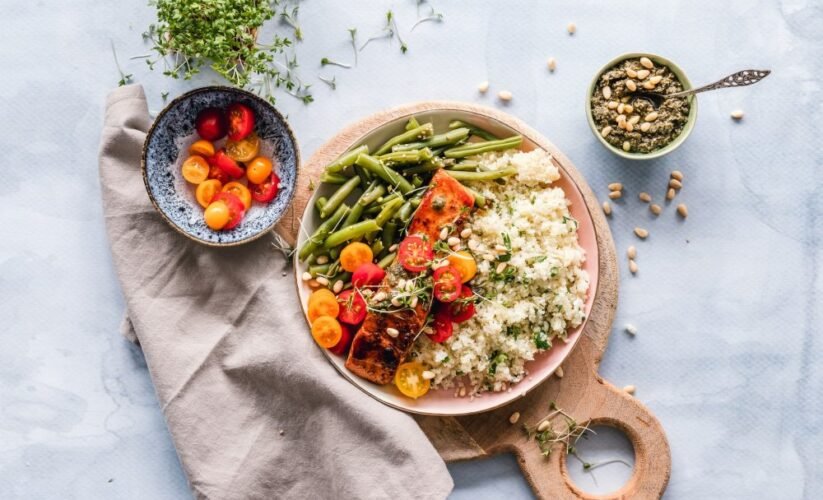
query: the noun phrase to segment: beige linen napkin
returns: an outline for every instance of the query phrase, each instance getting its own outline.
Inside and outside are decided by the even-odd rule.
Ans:
[[[100,172],[105,217],[115,266],[123,290],[129,318],[124,322],[126,332],[134,332],[143,350],[155,388],[176,448],[194,494],[199,498],[230,499],[285,498],[445,498],[453,485],[444,463],[411,417],[380,404],[340,377],[312,341],[297,301],[295,285],[283,255],[272,247],[270,237],[236,248],[210,248],[192,242],[171,229],[154,210],[145,191],[140,170],[141,149],[150,121],[142,87],[127,85],[109,94],[100,150]]]

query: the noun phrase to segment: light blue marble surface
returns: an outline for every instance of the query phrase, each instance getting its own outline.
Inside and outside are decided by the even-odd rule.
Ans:
[[[340,2],[305,0],[300,15],[306,40],[298,47],[303,77],[314,84],[316,102],[307,107],[286,96],[277,105],[288,114],[306,157],[345,123],[390,106],[422,99],[457,99],[502,107],[492,95],[502,88],[512,91],[515,99],[505,109],[542,131],[574,161],[601,197],[608,182],[623,181],[628,196],[617,203],[611,226],[621,257],[629,243],[638,245],[640,274],[630,278],[624,264],[617,322],[600,371],[616,385],[635,384],[638,397],[658,415],[672,443],[673,472],[666,498],[820,498],[823,494],[823,319],[820,239],[823,234],[823,94],[820,78],[823,55],[823,4],[818,0],[540,1],[438,1],[446,23],[422,25],[408,34],[415,12],[413,0]],[[143,1],[72,0],[61,2],[5,0],[0,38],[0,158],[3,235],[0,249],[0,498],[188,498],[188,489],[158,407],[141,353],[117,334],[124,305],[110,259],[102,218],[96,159],[105,95],[118,80],[108,43],[115,42],[124,68],[146,87],[154,111],[162,108],[161,92],[177,93],[214,80],[207,75],[196,82],[171,82],[128,56],[146,53],[140,35],[154,14]],[[696,84],[745,68],[771,68],[775,73],[756,87],[701,95],[698,125],[685,145],[665,159],[635,164],[612,156],[592,138],[582,111],[586,85],[600,65],[623,51],[655,51],[678,62]],[[454,498],[527,498],[531,496],[511,456],[450,467],[456,483]],[[321,56],[350,60],[346,28],[356,25],[363,36],[379,31],[386,7],[394,8],[411,50],[402,56],[397,45],[377,41],[362,53],[356,70],[318,69]],[[689,203],[689,220],[679,221],[671,206],[655,221],[635,196],[644,190],[661,200],[669,171],[677,167],[686,174],[685,188],[677,200]],[[637,243],[630,230],[639,224],[651,230],[649,240]],[[336,92],[315,79],[318,73],[337,76]],[[479,96],[474,87],[483,79],[492,82],[490,96]],[[624,473],[598,470],[600,486]],[[728,117],[733,108],[745,109],[746,118],[737,124]],[[638,326],[636,339],[620,331],[627,321]],[[558,71],[549,75],[544,61],[556,56]],[[578,25],[574,37],[565,32],[570,20]]]

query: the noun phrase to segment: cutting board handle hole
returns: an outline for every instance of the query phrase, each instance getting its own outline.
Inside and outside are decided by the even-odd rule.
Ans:
[[[629,437],[619,428],[609,422],[590,423],[591,432],[586,432],[585,437],[578,440],[573,454],[566,455],[562,462],[563,472],[570,484],[590,496],[605,495],[612,494],[622,489],[629,481],[633,475],[635,460],[635,450]]]

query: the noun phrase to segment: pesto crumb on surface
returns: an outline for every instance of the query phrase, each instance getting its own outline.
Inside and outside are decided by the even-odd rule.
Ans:
[[[631,102],[631,94],[635,91],[641,91],[670,94],[684,90],[682,84],[668,67],[657,65],[648,66],[649,61],[642,61],[638,58],[623,61],[601,75],[591,97],[592,114],[597,130],[606,141],[613,146],[632,153],[650,153],[662,148],[674,140],[683,130],[688,118],[690,107],[687,98],[676,98],[666,99],[656,111],[648,100],[641,99]]]

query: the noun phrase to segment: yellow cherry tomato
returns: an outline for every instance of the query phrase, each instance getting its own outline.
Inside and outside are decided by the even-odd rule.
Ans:
[[[237,196],[243,203],[245,207],[245,211],[250,209],[252,200],[251,193],[247,187],[239,182],[234,181],[226,184],[222,189],[223,192],[228,192]]]
[[[184,161],[181,169],[184,179],[189,182],[195,184],[199,184],[208,178],[210,167],[205,159],[199,156],[190,156]]]
[[[324,348],[330,348],[335,346],[340,340],[342,336],[342,327],[336,319],[330,316],[320,316],[312,323],[311,330],[312,336],[319,345]]]
[[[408,397],[416,399],[426,394],[430,388],[430,380],[423,378],[424,367],[420,362],[412,361],[400,365],[397,370],[394,380],[395,384],[402,394]]]
[[[192,155],[196,155],[207,158],[212,156],[215,154],[215,150],[214,146],[210,141],[204,140],[198,140],[191,145],[188,152]]]
[[[255,134],[253,133],[244,139],[237,141],[228,140],[225,147],[229,157],[239,162],[248,162],[254,159],[258,154],[260,146],[260,138]]]
[[[462,284],[471,280],[477,274],[477,263],[471,254],[466,251],[459,251],[449,255],[447,259],[451,266],[457,269],[460,275]]]
[[[228,206],[224,201],[220,200],[210,204],[205,210],[204,217],[206,223],[212,230],[220,230],[228,223],[231,217],[230,211]]]
[[[196,187],[196,199],[201,206],[205,208],[209,206],[216,195],[221,191],[222,185],[221,181],[217,179],[209,179],[202,182]]]
[[[267,179],[268,179],[273,169],[273,165],[270,159],[263,157],[255,157],[247,166],[246,174],[249,181],[255,184],[261,184]]]
[[[373,252],[369,245],[361,242],[353,242],[344,247],[340,254],[340,264],[343,269],[348,272],[355,272],[361,265],[373,262]]]
[[[336,297],[332,291],[326,288],[322,288],[313,292],[309,298],[308,307],[308,314],[311,324],[320,317],[325,316],[337,317],[339,313],[339,304]]]

